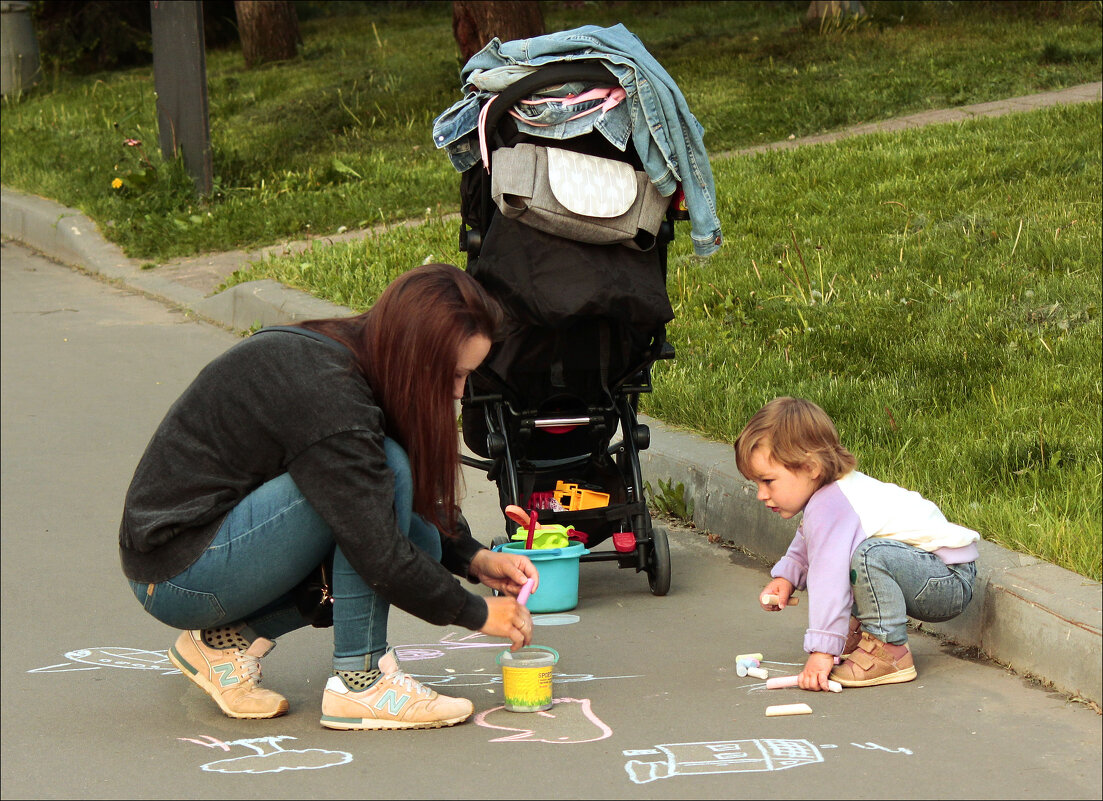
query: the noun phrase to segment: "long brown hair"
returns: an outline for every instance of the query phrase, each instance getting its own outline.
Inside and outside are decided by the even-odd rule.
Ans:
[[[816,404],[804,399],[785,396],[773,399],[752,416],[735,442],[736,466],[745,477],[755,479],[749,472],[752,452],[759,447],[767,447],[773,460],[794,472],[812,463],[821,467],[820,487],[833,482],[856,467],[857,458],[841,444],[836,427],[824,410]]]
[[[413,483],[413,510],[446,534],[455,534],[457,489],[462,475],[452,389],[460,347],[472,336],[482,335],[494,340],[503,319],[500,307],[468,273],[452,265],[435,263],[419,266],[399,276],[385,289],[371,309],[354,317],[308,321],[300,325],[338,340],[354,353],[358,364],[384,414],[388,435],[401,444],[409,457]]]

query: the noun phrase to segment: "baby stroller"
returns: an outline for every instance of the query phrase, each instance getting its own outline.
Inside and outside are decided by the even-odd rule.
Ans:
[[[652,594],[665,595],[670,588],[671,569],[667,530],[652,521],[645,498],[639,453],[649,446],[649,429],[637,419],[639,394],[651,391],[651,369],[657,360],[674,359],[674,348],[666,341],[665,326],[674,316],[666,291],[667,245],[673,238],[673,219],[686,219],[674,197],[661,198],[646,179],[639,156],[629,148],[621,151],[596,131],[553,141],[524,131],[514,118],[526,103],[538,104],[542,92],[578,97],[596,90],[596,106],[620,87],[605,65],[590,60],[545,65],[510,84],[481,109],[482,162],[462,172],[460,249],[467,254],[466,268],[505,308],[507,329],[482,366],[470,376],[462,403],[462,435],[473,456],[465,455],[463,463],[483,470],[498,487],[501,508],[514,504],[538,516],[539,524],[570,526],[587,549],[580,561],[608,561],[646,573]],[[553,197],[550,208],[537,209],[541,188],[532,181],[557,167],[573,175],[597,158],[615,163],[639,181],[640,196],[648,188],[648,210],[637,218],[633,212],[619,242],[599,243],[593,231],[574,232],[579,221]],[[504,537],[494,537],[494,548],[509,541],[518,524],[506,517]],[[546,149],[547,165],[532,156]],[[612,548],[594,548],[611,540]]]

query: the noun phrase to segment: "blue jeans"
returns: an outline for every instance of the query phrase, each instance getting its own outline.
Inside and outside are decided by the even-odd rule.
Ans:
[[[937,622],[951,619],[961,613],[971,601],[976,570],[975,562],[947,565],[937,556],[902,542],[871,537],[860,544],[851,558],[851,578],[854,600],[852,613],[861,623],[862,629],[886,643],[903,645],[908,639],[906,626],[908,616],[922,621]]]
[[[210,545],[196,562],[179,574],[150,588],[150,584],[130,581],[134,593],[153,617],[179,629],[206,629],[243,623],[258,635],[273,640],[290,631],[309,625],[296,606],[292,591],[335,549],[332,581],[334,632],[334,669],[359,670],[374,668],[387,648],[387,627],[390,604],[374,592],[352,567],[336,545],[332,531],[304,497],[289,475],[285,473],[258,487],[228,514]],[[399,531],[438,562],[442,554],[439,530],[412,512],[412,478],[408,458],[399,444],[388,438],[384,442],[387,463],[395,478],[395,510]]]

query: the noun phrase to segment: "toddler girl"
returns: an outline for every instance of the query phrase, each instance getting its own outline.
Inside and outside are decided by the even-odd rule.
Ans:
[[[855,470],[856,458],[841,445],[834,423],[818,405],[803,399],[782,396],[771,401],[750,419],[734,445],[739,472],[757,484],[759,500],[785,520],[803,512],[803,517],[786,555],[770,570],[773,577],[760,594],[777,596],[777,604],[762,604],[769,612],[784,608],[794,589],[807,588],[809,623],[803,645],[809,656],[797,682],[802,689],[827,691],[829,678],[848,688],[912,681],[917,675],[907,641],[907,616],[931,622],[948,620],[960,614],[971,601],[979,533],[947,521],[935,504],[894,484],[881,482]]]

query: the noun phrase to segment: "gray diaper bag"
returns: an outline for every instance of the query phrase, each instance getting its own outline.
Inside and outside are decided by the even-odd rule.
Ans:
[[[670,200],[660,194],[644,172],[635,170],[627,163],[566,150],[524,143],[494,151],[490,191],[501,214],[545,232],[577,241],[595,244],[621,244],[646,251],[652,247]]]

